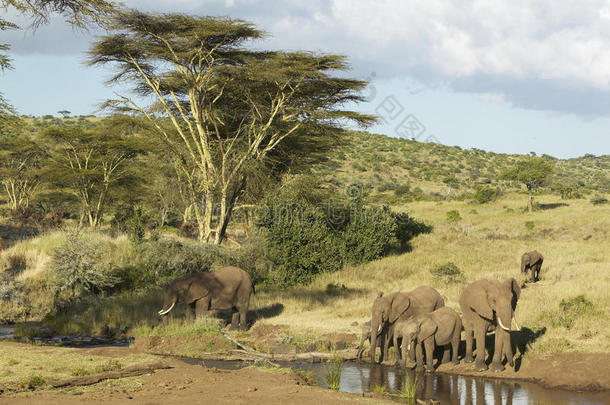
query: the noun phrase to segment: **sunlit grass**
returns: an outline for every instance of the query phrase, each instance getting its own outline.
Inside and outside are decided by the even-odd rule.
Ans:
[[[325,376],[328,388],[334,390],[339,390],[341,378],[342,371],[343,371],[343,359],[337,356],[330,360],[328,362],[327,368]]]
[[[257,322],[289,325],[294,330],[317,334],[336,332],[360,333],[359,326],[351,326],[353,321],[364,322],[370,318],[370,306],[378,291],[408,291],[420,285],[433,285],[445,297],[446,305],[459,311],[458,299],[464,285],[482,278],[501,280],[511,277],[524,281],[520,271],[520,257],[523,252],[536,249],[545,256],[540,281],[523,289],[516,311],[517,318],[522,327],[536,330],[546,326],[546,331],[532,345],[533,349],[547,344],[548,340],[561,336],[570,344],[557,346],[563,351],[610,352],[610,296],[608,290],[610,280],[610,205],[593,206],[588,200],[561,200],[556,196],[538,196],[537,201],[547,204],[564,202],[569,205],[530,213],[523,212],[527,202],[526,195],[516,194],[504,197],[493,203],[482,205],[456,201],[438,203],[434,202],[416,202],[400,207],[416,217],[434,225],[434,232],[417,236],[413,243],[413,252],[389,257],[356,267],[347,267],[335,273],[321,275],[312,285],[289,290],[259,292],[256,297],[256,305],[265,306],[280,303],[285,307],[281,315]],[[544,321],[544,311],[559,311],[559,302],[580,295],[594,303],[598,313],[577,318],[570,329]],[[462,272],[465,279],[464,283],[447,284],[431,274],[430,270],[449,262],[454,263]],[[446,211],[459,210],[462,219],[455,225],[446,222]],[[346,285],[346,290],[334,295],[326,292],[329,284]],[[529,233],[524,225],[526,221],[533,221],[536,227]]]
[[[0,346],[0,386],[8,391],[18,391],[42,387],[50,381],[62,380],[77,375],[86,375],[119,369],[126,367],[153,363],[157,358],[148,354],[134,353],[123,356],[119,359],[104,356],[84,354],[82,349],[60,348],[45,346],[36,346],[6,342],[3,342]]]

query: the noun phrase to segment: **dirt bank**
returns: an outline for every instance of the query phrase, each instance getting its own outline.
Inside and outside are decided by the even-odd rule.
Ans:
[[[610,390],[610,353],[559,353],[546,357],[537,357],[530,354],[524,358],[516,355],[516,371],[508,365],[505,371],[497,373],[489,371],[475,373],[473,364],[467,364],[462,361],[460,365],[441,365],[437,371],[446,373],[505,379],[511,379],[532,382],[545,387],[578,391],[597,391]],[[258,345],[258,356],[270,359],[289,361],[319,361],[324,359],[324,355],[332,356],[331,352],[325,353],[315,353],[315,348],[336,349],[355,346],[358,342],[357,336],[353,334],[332,334],[318,337],[316,342],[305,345],[289,345],[278,343],[288,326],[276,325],[256,325],[248,335],[240,336],[239,340],[251,346]],[[135,347],[144,352],[159,354],[172,354],[172,350],[180,346],[180,340],[173,344],[171,339],[166,338],[163,340],[147,339],[136,340]],[[226,343],[218,352],[206,355],[207,358],[234,360],[238,359],[251,360],[256,357],[239,350],[230,350]],[[346,349],[335,352],[346,360],[356,360],[356,349]],[[368,350],[365,350],[364,360],[368,358]]]
[[[364,404],[393,403],[379,396],[350,394],[337,392],[317,387],[309,386],[295,373],[282,370],[267,372],[252,368],[230,371],[185,364],[177,360],[167,359],[168,364],[175,368],[162,370],[132,379],[123,384],[56,390],[38,391],[17,396],[0,396],[0,403],[23,404],[66,404],[97,403],[130,404],[139,403],[153,405],[196,403],[225,404],[258,404],[291,403],[308,405],[360,403]],[[89,353],[98,355],[119,356],[129,349],[112,348],[83,350],[83,354]]]

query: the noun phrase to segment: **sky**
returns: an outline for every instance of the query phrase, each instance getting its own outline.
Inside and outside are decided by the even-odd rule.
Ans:
[[[381,119],[369,131],[393,136],[504,153],[536,153],[568,158],[587,154],[610,154],[610,0],[585,0],[577,2],[560,0],[465,1],[437,0],[299,0],[125,0],[126,6],[149,12],[177,12],[191,14],[229,16],[250,21],[269,34],[265,39],[252,44],[256,48],[311,51],[347,55],[351,65],[350,76],[371,82],[366,91],[367,102],[353,107],[359,111],[376,114]],[[33,31],[29,29],[0,32],[0,43],[10,43],[14,69],[0,74],[0,90],[21,114],[44,115],[67,109],[77,115],[95,113],[100,103],[128,90],[104,84],[112,70],[88,67],[84,63],[91,42],[104,32],[84,32],[73,29],[60,18],[53,18],[50,24]],[[29,22],[10,10],[0,10],[0,16],[27,28]]]

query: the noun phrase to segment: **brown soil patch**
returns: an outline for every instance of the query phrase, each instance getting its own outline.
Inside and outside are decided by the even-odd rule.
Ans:
[[[474,371],[473,364],[462,363],[456,366],[449,364],[439,366],[438,371],[448,373],[491,378],[508,379],[514,379],[533,382],[548,388],[552,388],[579,391],[599,391],[610,390],[610,353],[562,353],[543,358],[529,357],[527,363],[516,372],[511,368],[507,366],[505,371],[496,373],[491,371],[479,372]]]
[[[30,397],[0,397],[0,403],[44,405],[51,404],[111,403],[116,404],[196,404],[200,403],[219,404],[269,404],[284,403],[309,405],[363,403],[392,403],[391,401],[372,395],[347,394],[305,385],[299,376],[291,372],[264,372],[257,369],[244,369],[233,371],[228,371],[189,365],[173,360],[168,360],[173,369],[161,370],[141,377],[141,382],[132,388],[107,391],[80,393],[74,390],[36,392]]]
[[[203,337],[138,337],[134,342],[133,346],[135,350],[153,354],[170,355],[174,355],[190,357],[200,357],[210,352],[221,353],[228,353],[228,351],[236,347],[221,335],[214,335]]]

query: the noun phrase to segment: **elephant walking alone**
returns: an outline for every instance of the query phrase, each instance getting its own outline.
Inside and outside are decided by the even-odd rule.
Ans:
[[[539,280],[539,275],[542,264],[544,259],[542,255],[538,251],[534,250],[523,254],[521,260],[521,272],[524,273],[531,272],[531,282],[535,282]]]
[[[460,297],[459,302],[463,315],[463,322],[466,339],[466,349],[465,362],[473,362],[473,334],[476,341],[476,356],[475,371],[483,371],[488,368],[485,362],[485,338],[488,328],[495,329],[495,347],[491,367],[491,371],[501,371],[505,369],[502,363],[503,356],[505,355],[510,365],[514,366],[512,349],[510,339],[510,334],[513,316],[520,294],[520,289],[517,282],[513,277],[502,282],[498,281],[482,280],[473,282],[464,289]],[[520,327],[515,322],[517,329]]]
[[[186,312],[186,318],[205,316],[209,310],[232,310],[231,328],[245,330],[247,326],[246,316],[249,304],[250,293],[254,292],[254,287],[248,273],[237,267],[225,267],[213,272],[198,273],[177,279],[168,287],[163,306],[159,313],[162,317],[171,311],[177,302],[183,302],[187,305]]]

